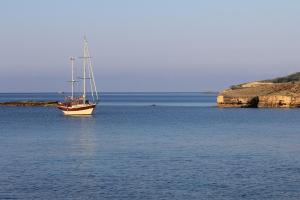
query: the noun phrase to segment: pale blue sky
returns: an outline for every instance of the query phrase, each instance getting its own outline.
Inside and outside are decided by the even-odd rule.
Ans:
[[[195,91],[218,90],[236,83],[268,78],[291,73],[300,70],[300,0],[253,0],[249,1],[235,0],[83,0],[28,0],[24,1],[16,0],[0,0],[0,67],[1,71],[0,80],[0,92],[28,92],[51,91],[68,91],[68,85],[65,81],[69,79],[70,68],[68,57],[73,56],[80,56],[82,52],[82,38],[86,33],[93,58],[98,87],[102,91]]]

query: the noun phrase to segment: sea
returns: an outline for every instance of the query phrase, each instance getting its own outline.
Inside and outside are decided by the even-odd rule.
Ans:
[[[99,103],[93,116],[64,116],[56,107],[10,107],[0,106],[0,199],[41,199],[46,200],[59,199],[150,200],[200,200],[205,199],[218,200],[245,199],[300,200],[300,109],[241,109],[233,108],[221,109],[216,106],[216,93],[101,93]],[[0,101],[41,100],[63,100],[65,94],[51,93],[0,93]]]

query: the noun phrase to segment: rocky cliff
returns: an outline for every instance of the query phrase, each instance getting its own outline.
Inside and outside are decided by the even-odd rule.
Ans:
[[[296,73],[286,77],[277,78],[272,80],[258,81],[237,85],[235,85],[230,88],[220,92],[217,98],[217,103],[219,107],[237,107],[242,108],[257,107],[261,108],[265,107],[276,108],[291,108],[300,107],[300,73]]]

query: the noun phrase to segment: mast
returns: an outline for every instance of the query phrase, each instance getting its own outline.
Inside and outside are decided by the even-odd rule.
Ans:
[[[86,60],[87,58],[86,53],[86,49],[87,43],[85,35],[84,37],[84,42],[83,57],[83,104],[85,104],[86,100]]]
[[[72,94],[71,97],[73,101],[74,97],[74,82],[75,84],[74,75],[74,62],[75,58],[73,57],[70,58],[71,62],[72,74],[72,78],[71,76],[72,80],[71,78],[72,91],[71,90]]]

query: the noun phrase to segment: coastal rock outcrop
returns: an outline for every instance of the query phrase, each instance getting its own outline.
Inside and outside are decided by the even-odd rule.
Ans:
[[[220,107],[235,107],[246,108],[257,107],[258,101],[258,97],[256,96],[240,96],[238,97],[222,95],[218,95],[217,100],[217,102]]]
[[[286,77],[283,77],[271,80],[262,81],[258,81],[237,85],[231,86],[231,88],[225,90],[220,92],[217,97],[217,101],[218,107],[226,108],[230,107],[247,108],[251,107],[266,108],[293,108],[300,107],[300,73],[296,73]]]

